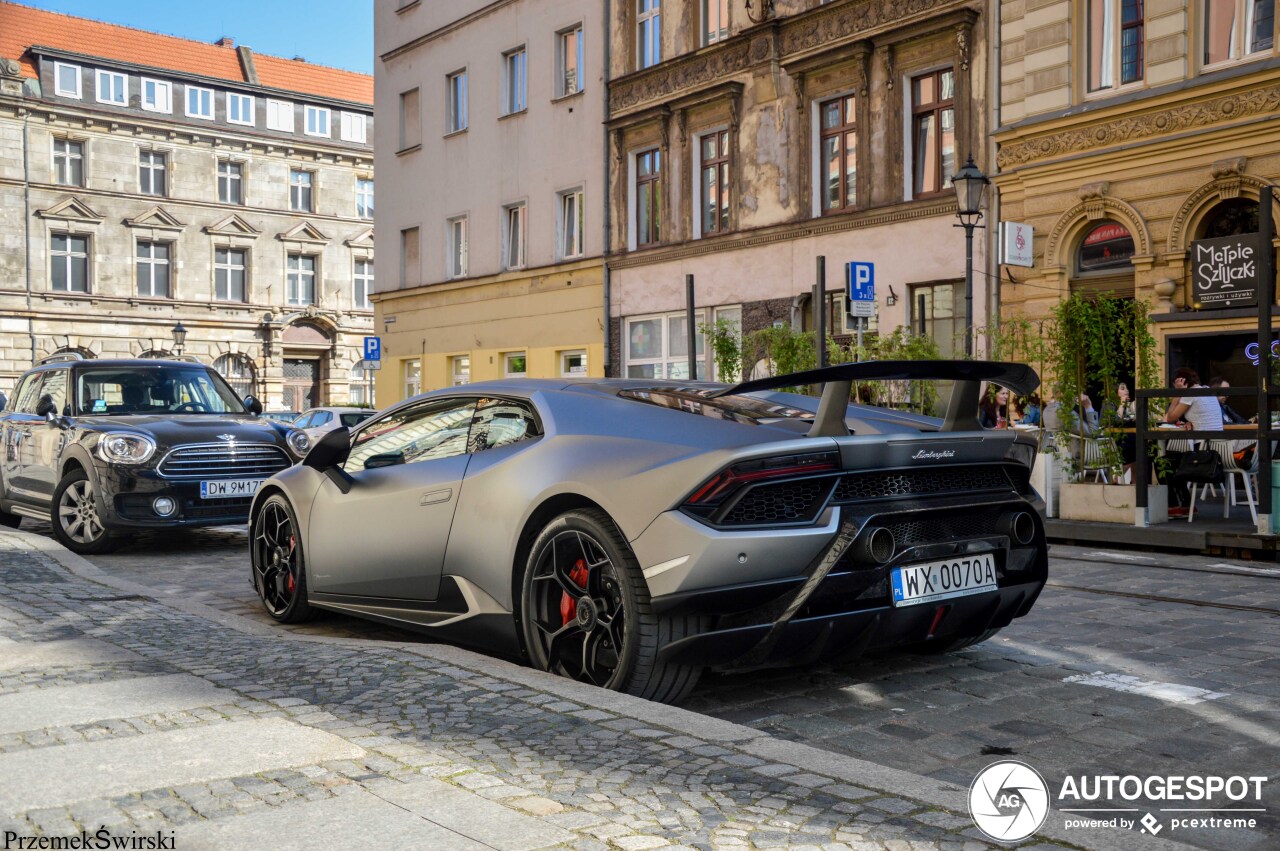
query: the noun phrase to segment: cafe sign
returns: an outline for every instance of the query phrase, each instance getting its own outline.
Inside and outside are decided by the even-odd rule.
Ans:
[[[1191,260],[1193,300],[1198,308],[1207,309],[1254,306],[1257,302],[1257,294],[1260,284],[1264,242],[1260,234],[1246,234],[1195,241],[1191,243]]]

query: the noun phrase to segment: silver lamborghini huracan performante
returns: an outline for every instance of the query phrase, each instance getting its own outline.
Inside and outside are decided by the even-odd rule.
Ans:
[[[975,361],[851,363],[731,386],[646,380],[519,380],[468,385],[418,395],[351,429],[330,431],[302,462],[265,481],[254,498],[249,519],[253,582],[268,612],[280,622],[299,622],[320,608],[366,617],[526,659],[540,669],[655,700],[676,702],[692,689],[702,671],[856,660],[862,654],[900,648],[947,652],[982,641],[1030,610],[1047,579],[1047,554],[1038,498],[1029,483],[1036,443],[1018,432],[982,430],[976,420],[981,382],[993,382],[1023,395],[1038,387],[1038,376],[1025,365]],[[848,403],[854,382],[924,380],[954,382],[943,419]],[[821,399],[778,391],[805,385],[822,386]]]

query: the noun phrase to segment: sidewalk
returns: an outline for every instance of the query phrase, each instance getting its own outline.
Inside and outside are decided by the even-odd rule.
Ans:
[[[763,735],[756,730],[586,686],[452,647],[297,636],[111,577],[36,534],[0,532],[0,835],[73,834],[105,827],[115,836],[160,834],[180,849],[205,848],[433,848],[646,848],[669,847],[971,848],[986,844],[966,813],[966,788]],[[1144,835],[1089,835],[1099,849],[1175,847]],[[1079,843],[1051,817],[1026,847]]]

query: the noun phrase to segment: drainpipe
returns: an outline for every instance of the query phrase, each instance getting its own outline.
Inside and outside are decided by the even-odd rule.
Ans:
[[[608,126],[609,110],[608,85],[610,77],[611,50],[610,25],[612,18],[612,0],[606,0],[603,21],[603,34],[604,60],[602,93],[605,121],[603,125],[603,166],[604,184],[603,201],[604,243],[602,249],[603,293],[604,375],[608,378],[612,362],[611,335],[611,275],[608,260],[608,255],[611,243],[611,184],[609,166],[611,159],[609,130]]]
[[[25,278],[27,321],[32,366],[35,366],[37,350],[36,337],[34,332],[31,249],[30,228],[31,204],[31,191],[29,145],[29,123],[30,113],[28,109],[23,116],[23,159],[24,181],[24,214],[23,218],[25,255]]]
[[[992,58],[987,77],[989,89],[986,100],[992,104],[989,118],[991,124],[986,133],[988,172],[992,174],[996,173],[996,144],[993,138],[994,131],[1001,125],[1001,36],[998,3],[993,15],[989,5],[986,10],[988,37],[993,49],[987,52]],[[999,258],[1000,221],[1001,199],[998,185],[991,194],[986,267],[988,271],[988,323],[998,328],[1000,324],[1002,279]],[[990,339],[988,335],[986,356],[990,357]]]

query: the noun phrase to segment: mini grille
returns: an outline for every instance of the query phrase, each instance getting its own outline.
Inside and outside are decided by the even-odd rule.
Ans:
[[[272,445],[256,443],[248,444],[229,443],[225,444],[206,444],[178,447],[167,454],[158,467],[159,475],[170,478],[196,479],[266,478],[290,466],[290,461],[281,448]]]
[[[855,473],[844,476],[837,487],[833,500],[839,503],[854,502],[908,496],[1011,489],[1012,485],[1003,470],[998,467],[957,467],[925,470],[912,470],[888,472]]]
[[[721,523],[725,525],[757,525],[793,522],[812,519],[816,505],[829,486],[829,480],[801,480],[757,487],[748,492],[729,512]]]
[[[942,543],[960,539],[980,537],[997,533],[999,515],[995,513],[980,513],[927,518],[915,521],[895,522],[886,524],[888,529],[892,532],[899,548],[914,546],[920,544]]]

